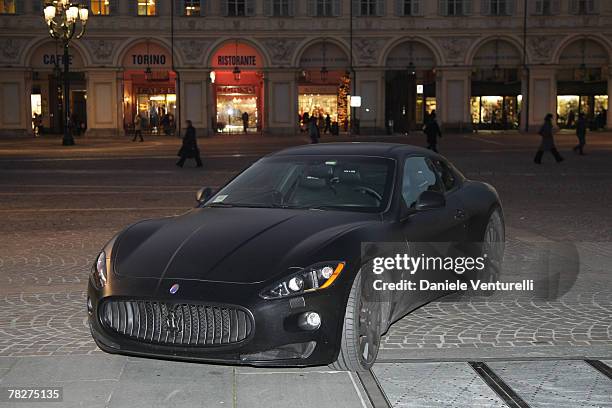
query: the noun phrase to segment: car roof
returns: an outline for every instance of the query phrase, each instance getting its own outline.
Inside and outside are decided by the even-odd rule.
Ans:
[[[431,157],[440,157],[430,150],[415,146],[406,144],[374,142],[335,142],[333,143],[324,143],[304,145],[288,148],[272,154],[269,156],[289,156],[312,155],[354,155],[359,156],[382,157],[397,159],[409,154],[419,154]]]

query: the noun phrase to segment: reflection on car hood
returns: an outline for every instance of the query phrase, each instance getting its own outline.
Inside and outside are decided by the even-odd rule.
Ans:
[[[380,219],[377,215],[351,212],[246,208],[203,208],[193,210],[180,217],[146,221],[134,225],[121,234],[114,250],[113,257],[115,273],[122,276],[179,279],[194,279],[220,282],[253,283],[261,282],[283,272],[288,266],[308,266],[298,263],[311,261],[315,251],[346,231]]]

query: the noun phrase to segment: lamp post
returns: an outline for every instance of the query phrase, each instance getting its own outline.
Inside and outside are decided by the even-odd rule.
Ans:
[[[66,0],[55,0],[52,5],[49,5],[44,8],[44,17],[49,29],[49,33],[51,37],[62,41],[63,49],[63,61],[64,67],[63,76],[64,110],[64,134],[62,144],[66,146],[74,145],[74,140],[71,129],[70,109],[69,56],[69,43],[75,35],[78,22],[81,21],[81,27],[79,32],[76,36],[77,40],[83,36],[88,18],[88,9],[77,4],[73,4]]]

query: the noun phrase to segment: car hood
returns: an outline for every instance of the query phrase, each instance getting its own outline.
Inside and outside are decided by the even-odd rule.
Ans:
[[[316,259],[316,251],[347,232],[381,220],[376,214],[330,211],[247,208],[202,208],[193,210],[182,216],[141,222],[130,227],[119,236],[112,254],[114,270],[117,275],[141,278],[190,279],[219,282],[248,283],[262,282],[286,271],[288,267],[307,266],[305,262],[325,261],[330,259]]]

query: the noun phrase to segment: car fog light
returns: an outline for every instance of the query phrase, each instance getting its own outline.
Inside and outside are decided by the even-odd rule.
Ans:
[[[303,279],[301,277],[297,276],[296,276],[289,281],[288,286],[291,291],[296,292],[302,290],[304,283]]]
[[[298,323],[299,327],[305,330],[315,330],[319,328],[321,324],[321,318],[319,314],[315,312],[305,312],[299,316]]]

